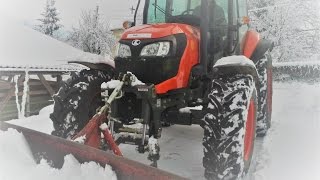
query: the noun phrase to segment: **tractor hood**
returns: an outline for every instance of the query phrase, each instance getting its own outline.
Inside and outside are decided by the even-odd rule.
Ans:
[[[152,39],[165,37],[171,35],[182,33],[184,33],[187,31],[191,32],[194,31],[192,27],[188,25],[183,24],[171,23],[162,23],[160,24],[152,24],[144,25],[133,27],[129,29],[124,32],[121,39],[125,40],[126,39]]]

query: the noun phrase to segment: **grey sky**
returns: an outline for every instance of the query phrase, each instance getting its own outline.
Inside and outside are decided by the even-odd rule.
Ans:
[[[77,26],[81,12],[81,11],[91,9],[95,9],[96,5],[100,5],[100,12],[105,20],[109,21],[113,29],[114,28],[121,27],[122,22],[126,20],[132,20],[133,15],[129,9],[136,6],[137,0],[56,0],[56,6],[60,14],[61,22],[65,27],[69,29],[73,26]],[[0,0],[0,12],[4,13],[14,18],[27,23],[34,23],[36,19],[41,18],[40,13],[43,12],[46,0]]]

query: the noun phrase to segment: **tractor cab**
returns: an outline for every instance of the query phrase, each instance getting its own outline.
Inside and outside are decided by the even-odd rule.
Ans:
[[[124,73],[128,71],[133,72],[140,79],[144,82],[157,85],[157,90],[158,94],[162,94],[174,89],[185,88],[187,87],[192,69],[196,68],[204,75],[211,71],[215,61],[225,56],[236,54],[241,54],[240,42],[248,30],[247,22],[240,22],[247,16],[246,1],[241,0],[146,0],[143,13],[143,25],[135,26],[127,29],[119,42],[115,64],[117,70]],[[141,3],[138,3],[136,14]],[[132,24],[136,25],[136,19]]]
[[[196,27],[200,27],[200,23],[201,15],[200,13],[201,1],[190,1],[182,0],[174,1],[170,0],[166,1],[161,1],[151,0],[146,2],[144,12],[144,22],[145,24],[168,23],[179,23],[191,25]]]

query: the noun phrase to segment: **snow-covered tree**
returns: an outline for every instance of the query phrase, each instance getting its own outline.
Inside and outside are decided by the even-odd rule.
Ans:
[[[57,23],[61,20],[60,19],[58,16],[59,14],[55,6],[55,0],[47,0],[44,12],[41,15],[44,17],[40,19],[38,19],[41,23],[36,29],[45,34],[50,36],[54,36],[54,32],[58,31],[58,30],[63,26]]]
[[[249,10],[252,21],[252,25],[262,36],[264,38],[271,40],[275,43],[275,48],[273,52],[273,55],[276,61],[300,61],[310,59],[315,54],[320,54],[320,15],[318,11],[319,5],[317,0],[298,1],[294,0],[249,0],[250,10]]]
[[[104,21],[100,18],[99,9],[98,5],[94,11],[86,11],[82,12],[82,15],[79,24],[79,28],[74,28],[68,41],[73,46],[83,50],[83,51],[101,55],[104,56],[108,56],[112,54],[112,50],[115,44],[116,40],[111,31],[108,23]]]

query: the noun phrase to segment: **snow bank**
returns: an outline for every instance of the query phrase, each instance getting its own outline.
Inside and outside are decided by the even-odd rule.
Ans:
[[[89,180],[93,179],[98,180],[117,180],[116,175],[108,164],[104,169],[96,163],[92,162],[81,164],[71,155],[65,156],[65,162],[63,166],[60,170],[52,168],[45,160],[41,160],[40,164],[36,164],[28,147],[25,140],[23,135],[12,129],[9,129],[7,132],[0,131],[0,180],[18,180],[22,179],[27,180],[44,180],[42,179],[51,180]]]
[[[39,115],[35,116],[8,121],[8,123],[17,125],[35,130],[48,134],[50,135],[54,128],[53,129],[53,124],[50,118],[49,117],[50,113],[54,112],[53,111],[53,104],[42,109],[39,113]]]

